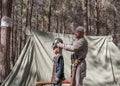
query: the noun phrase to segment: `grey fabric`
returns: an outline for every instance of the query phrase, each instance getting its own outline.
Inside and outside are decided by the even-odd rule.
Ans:
[[[64,42],[69,44],[69,42],[73,40],[74,36],[69,34],[48,33],[37,31],[39,30],[33,30],[29,31],[28,29],[27,34],[29,38],[29,39],[21,53],[14,67],[11,72],[2,84],[1,86],[35,86],[34,82],[37,81],[51,81],[52,71],[52,60],[54,55],[51,47],[54,39],[58,37],[60,37]],[[88,42],[88,52],[86,60],[87,62],[87,74],[85,79],[84,80],[84,86],[118,86],[116,85],[120,84],[120,50],[116,47],[112,41],[112,37],[110,36],[87,36],[86,38]],[[63,55],[65,63],[64,67],[65,71],[65,76],[67,80],[70,80],[70,62],[71,64],[70,57],[71,53],[67,51],[63,51]],[[65,86],[70,86],[68,85],[62,85]],[[116,76],[113,76],[113,72],[114,74]],[[112,61],[112,66],[111,64]],[[113,71],[112,69],[113,67]],[[116,80],[116,84],[115,82]]]
[[[77,66],[77,70],[76,70],[76,77],[75,76],[76,86],[83,86],[83,80],[85,75],[85,70],[86,70],[85,62],[84,65],[83,65],[83,63],[81,63],[83,65],[82,67],[80,64]],[[83,66],[84,66],[84,67]],[[83,72],[82,71],[83,71]]]

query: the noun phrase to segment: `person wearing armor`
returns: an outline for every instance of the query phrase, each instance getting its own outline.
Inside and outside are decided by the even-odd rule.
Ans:
[[[87,41],[84,37],[85,29],[83,26],[78,26],[75,31],[75,37],[76,37],[75,41],[71,44],[67,44],[61,43],[62,42],[57,43],[57,47],[59,47],[68,51],[74,52],[73,53],[71,56],[72,61],[77,68],[75,74],[75,86],[83,86],[83,80],[86,75],[86,63],[85,59],[88,51],[88,45]]]
[[[60,38],[56,38],[54,42],[52,48],[53,46],[53,51],[55,55],[53,59],[53,74],[52,81],[56,82],[57,83],[53,85],[55,86],[62,86],[62,80],[64,80],[64,61],[62,53],[62,48],[57,47],[57,43],[59,42],[63,43],[63,42]]]

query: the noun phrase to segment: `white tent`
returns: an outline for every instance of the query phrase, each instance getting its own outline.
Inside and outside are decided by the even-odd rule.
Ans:
[[[2,84],[2,86],[35,86],[34,82],[39,81],[49,81],[51,80],[52,70],[52,60],[54,55],[51,46],[54,39],[59,37],[59,38],[63,39],[64,43],[69,43],[73,40],[74,36],[69,34],[65,34],[51,33],[43,32],[36,30],[28,30],[27,33],[29,39],[21,53],[14,67],[9,75],[6,79]],[[88,47],[88,52],[86,60],[87,62],[87,75],[84,82],[84,86],[119,86],[120,82],[120,50],[116,47],[112,41],[112,37],[110,36],[87,36],[86,39],[87,39],[89,48]],[[71,79],[70,74],[71,73],[70,68],[71,63],[70,59],[70,55],[71,53],[67,51],[63,51],[64,61],[65,61],[65,65],[64,69],[66,79],[69,80]]]

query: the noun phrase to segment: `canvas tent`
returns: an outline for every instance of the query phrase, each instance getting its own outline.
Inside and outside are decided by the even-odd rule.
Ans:
[[[11,72],[2,84],[1,86],[35,86],[34,82],[39,81],[51,81],[52,67],[52,61],[54,54],[53,54],[51,46],[54,39],[58,37],[64,40],[64,43],[69,43],[73,40],[74,36],[69,34],[50,33],[38,31],[39,30],[34,30],[30,29],[32,30],[27,30],[28,40],[19,57],[14,67]],[[110,36],[87,36],[86,38],[88,42],[89,49],[88,50],[87,59],[86,57],[87,63],[87,75],[84,82],[84,86],[119,86],[120,82],[120,50],[116,47],[112,41],[112,37]],[[70,55],[71,53],[67,51],[63,51],[63,53],[65,64],[65,76],[68,81],[71,79],[70,74],[70,63],[71,63],[70,59]],[[70,85],[66,85],[64,86],[68,86]]]

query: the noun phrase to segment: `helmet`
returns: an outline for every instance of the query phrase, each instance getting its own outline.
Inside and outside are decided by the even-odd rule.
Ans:
[[[53,48],[57,47],[57,43],[61,42],[62,44],[63,42],[64,41],[60,38],[56,38],[53,43],[52,45],[52,49]]]

